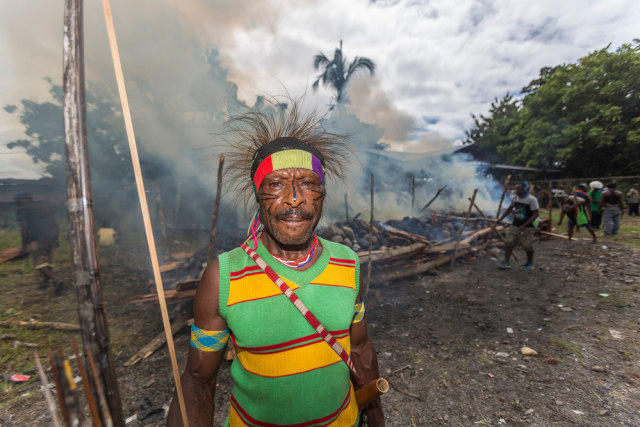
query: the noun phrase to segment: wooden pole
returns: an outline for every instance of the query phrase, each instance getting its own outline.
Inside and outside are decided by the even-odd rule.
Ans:
[[[506,240],[505,239],[499,231],[498,231],[493,223],[484,213],[475,203],[476,202],[472,202],[474,207],[483,218],[487,221],[490,226],[491,230],[495,232],[495,234],[499,237],[502,242],[506,244]],[[513,254],[512,255],[516,261],[518,260],[514,250]],[[470,197],[469,200],[471,201]]]
[[[373,234],[374,208],[374,176],[375,175],[371,174],[370,179],[370,199],[371,203],[370,210],[369,238],[369,246],[368,250],[369,254],[366,283],[365,286],[365,290],[363,298],[365,301],[369,290],[371,278],[372,261],[371,252],[372,254]]]
[[[508,175],[504,184],[502,193],[498,207],[496,218],[499,218],[502,206],[507,189],[512,175]]]
[[[101,382],[94,382],[94,388],[97,392],[98,400],[101,411],[103,415],[102,419],[105,427],[113,427],[113,422],[111,418],[108,410],[108,406],[103,388]],[[98,378],[97,373],[97,369],[95,363],[95,361],[90,349],[87,349],[87,354],[86,356],[89,362],[89,365],[94,378]]]
[[[416,175],[412,176],[411,187],[411,211],[412,215],[413,215],[415,204],[415,176]]]
[[[176,185],[176,195],[175,212],[174,225],[174,229],[177,229],[179,224],[180,204],[181,200],[182,180],[179,178],[177,178]]]
[[[156,205],[156,209],[161,229],[161,235],[164,242],[166,243],[167,238],[167,234],[163,207],[159,181],[155,180],[154,184],[155,184]]]
[[[345,219],[348,223],[349,219],[348,206],[348,202],[347,193],[344,194],[345,212]]]
[[[90,385],[90,381],[81,358],[80,355],[77,344],[73,336],[71,339],[72,346],[79,372],[80,373],[87,403],[88,404],[94,427],[102,427],[102,424],[97,406],[94,397],[92,389]]]
[[[467,212],[465,220],[462,225],[457,234],[457,238],[453,256],[452,255],[451,263],[452,267],[454,265],[458,250],[458,245],[459,245],[462,233],[468,221],[472,208],[473,207],[478,190],[474,188],[474,190]]]
[[[547,183],[548,195],[547,199],[548,199],[547,205],[549,217],[548,229],[547,231],[551,232],[553,224],[552,211],[552,190],[551,183],[549,180]]]
[[[83,29],[83,0],[65,0],[63,48],[63,100],[66,164],[67,204],[70,243],[82,337],[84,346],[91,349],[97,360],[101,382],[105,385],[111,415],[118,426],[124,425],[116,374],[114,369],[106,318],[104,310],[96,245],[87,137],[84,64]]]
[[[212,223],[209,242],[208,249],[208,262],[214,258],[214,249],[216,237],[218,215],[222,189],[222,180],[224,160],[224,154],[221,154],[219,158],[219,165],[217,175],[217,186],[213,212],[212,217]]]
[[[43,388],[43,390],[48,407],[50,413],[52,417],[52,421],[55,427],[61,427],[61,425],[55,405],[52,394],[49,388],[49,383],[41,362],[38,352],[36,350],[35,355],[35,362],[36,366]]]
[[[122,108],[136,182],[146,236],[152,264],[153,273],[159,300],[164,329],[167,337],[167,345],[169,350],[173,373],[184,427],[189,426],[181,384],[168,312],[165,299],[158,259],[150,218],[149,212],[134,133],[122,69],[109,0],[102,1],[106,23],[107,31]]]

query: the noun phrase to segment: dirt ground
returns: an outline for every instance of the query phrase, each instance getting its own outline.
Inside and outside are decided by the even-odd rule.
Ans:
[[[510,425],[543,426],[582,425],[587,426],[640,425],[640,350],[638,341],[640,325],[640,250],[612,243],[592,244],[586,239],[570,243],[562,239],[553,238],[536,242],[535,271],[523,271],[518,268],[525,254],[517,251],[520,261],[509,270],[497,270],[495,255],[481,251],[476,258],[463,257],[452,267],[448,265],[429,273],[374,288],[369,292],[367,314],[371,335],[378,352],[381,374],[391,381],[392,389],[382,398],[388,426],[437,426]],[[150,275],[145,264],[126,249],[112,252],[101,258],[102,281],[124,413],[131,426],[164,426],[164,411],[171,397],[173,380],[166,345],[147,359],[129,368],[122,365],[137,349],[162,330],[159,307],[151,304],[123,305],[128,296],[148,292]],[[0,427],[52,424],[36,381],[27,386],[2,393]],[[225,420],[231,383],[228,364],[223,365],[218,379],[216,427]],[[35,284],[24,292],[23,311],[34,309],[43,299]],[[189,339],[186,329],[174,336],[180,365],[183,369]],[[78,317],[71,311],[52,320],[76,322]],[[520,352],[525,345],[538,353],[527,357]],[[62,298],[75,300],[74,291],[70,288]]]

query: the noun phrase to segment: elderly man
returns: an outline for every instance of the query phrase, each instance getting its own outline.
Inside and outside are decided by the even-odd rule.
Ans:
[[[368,418],[369,426],[384,426],[379,398],[369,404],[366,414],[359,412],[354,392],[358,385],[378,378],[378,363],[373,345],[368,335],[360,284],[360,267],[357,255],[347,247],[317,237],[314,232],[322,213],[325,196],[325,172],[339,175],[342,169],[343,145],[338,136],[324,133],[317,118],[301,117],[295,104],[292,109],[280,111],[279,124],[272,117],[254,112],[237,119],[245,128],[233,145],[236,152],[230,154],[232,175],[238,177],[238,171],[245,173],[259,207],[250,227],[250,235],[241,247],[222,254],[208,266],[200,282],[194,302],[194,321],[186,369],[181,378],[190,426],[211,426],[213,421],[216,374],[224,355],[224,349],[229,337],[235,345],[237,356],[230,369],[234,384],[226,426],[319,425],[354,426]],[[181,425],[180,411],[174,395],[167,422],[169,426]],[[334,338],[338,350],[321,336],[317,327],[308,318],[314,316]],[[297,301],[301,302],[314,315],[302,314]],[[349,364],[354,367],[358,380],[351,382]]]
[[[520,244],[525,251],[527,256],[527,263],[521,268],[528,271],[534,269],[533,262],[534,253],[533,244],[533,239],[539,211],[539,205],[536,197],[529,193],[529,184],[526,182],[516,185],[516,194],[510,205],[503,213],[497,221],[499,223],[508,215],[513,213],[513,221],[511,226],[507,229],[507,233],[505,241],[505,254],[504,261],[499,264],[499,268],[504,269],[511,268],[510,259],[513,251],[517,244]]]

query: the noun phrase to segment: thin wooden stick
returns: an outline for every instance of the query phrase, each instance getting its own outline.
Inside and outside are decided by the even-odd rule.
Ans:
[[[167,237],[167,233],[165,221],[164,212],[160,187],[159,181],[155,179],[154,185],[155,183],[156,207],[157,213],[161,228],[161,235],[164,242],[166,242]]]
[[[348,223],[349,219],[348,206],[348,202],[347,193],[344,194],[345,210],[345,219]]]
[[[41,363],[39,355],[37,351],[35,351],[35,362],[40,379],[42,384],[45,397],[52,420],[55,427],[61,427],[60,421],[58,415],[53,397],[49,388],[49,384],[45,373]]]
[[[551,182],[547,182],[548,194],[547,200],[548,200],[547,206],[549,215],[548,231],[551,232],[552,230],[553,223],[552,212],[552,191]]]
[[[212,218],[212,224],[208,248],[208,262],[214,258],[214,249],[216,237],[217,224],[220,201],[221,197],[222,185],[222,175],[224,163],[224,154],[221,154],[219,158],[219,165],[217,175],[217,187]]]
[[[188,418],[182,389],[168,313],[156,249],[146,196],[134,133],[119,53],[109,0],[102,0],[108,36],[123,113],[137,188],[150,255],[156,288],[159,299],[164,329],[167,337],[167,341],[180,409],[184,426],[189,427]]]
[[[368,263],[367,276],[365,288],[364,299],[366,300],[367,295],[369,290],[371,280],[372,260],[371,255],[372,251],[373,239],[373,231],[374,209],[374,176],[375,175],[371,174],[370,179],[370,186],[371,184],[370,193],[370,199],[371,203],[370,210],[369,238],[369,256]]]
[[[78,368],[81,377],[86,398],[92,418],[93,424],[95,426],[101,427],[102,425],[98,410],[94,398],[87,373],[79,353],[77,344],[74,338],[72,336],[71,341],[73,351],[76,358],[76,361]]]
[[[113,423],[112,419],[110,415],[108,404],[106,400],[104,391],[101,382],[99,381],[98,372],[95,363],[93,355],[90,348],[87,348],[87,357],[94,380],[94,385],[97,392],[99,402],[103,420],[106,427],[113,427]]]
[[[413,215],[415,203],[415,175],[412,176],[411,187],[411,211],[412,215]]]
[[[61,383],[60,378],[60,374],[54,355],[50,349],[48,352],[49,360],[51,365],[53,377],[57,392],[59,406],[60,406],[62,417],[65,422],[67,426],[71,425],[71,421],[67,409],[64,398],[64,394]]]
[[[427,209],[446,187],[446,185],[439,189],[435,195],[421,210],[421,212],[422,212]]]
[[[508,175],[504,185],[500,201],[498,207],[496,218],[500,218],[500,213],[504,199],[507,189],[512,175]]]
[[[458,250],[458,245],[460,241],[462,233],[468,221],[478,190],[479,189],[474,189],[474,190],[467,212],[465,220],[462,225],[458,232],[457,237],[456,244],[453,256],[451,260],[451,265],[454,265]]]

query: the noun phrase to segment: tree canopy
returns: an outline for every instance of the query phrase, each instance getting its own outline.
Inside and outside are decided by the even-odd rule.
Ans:
[[[523,166],[561,169],[566,176],[583,177],[625,175],[637,175],[640,170],[640,41],[634,40],[635,44],[624,44],[614,52],[609,51],[609,46],[581,58],[577,63],[542,68],[539,77],[522,89],[523,96],[516,101],[508,94],[500,100],[496,99],[491,105],[488,115],[473,116],[474,126],[466,132],[466,143],[474,143],[480,148],[488,152],[493,160]]]

